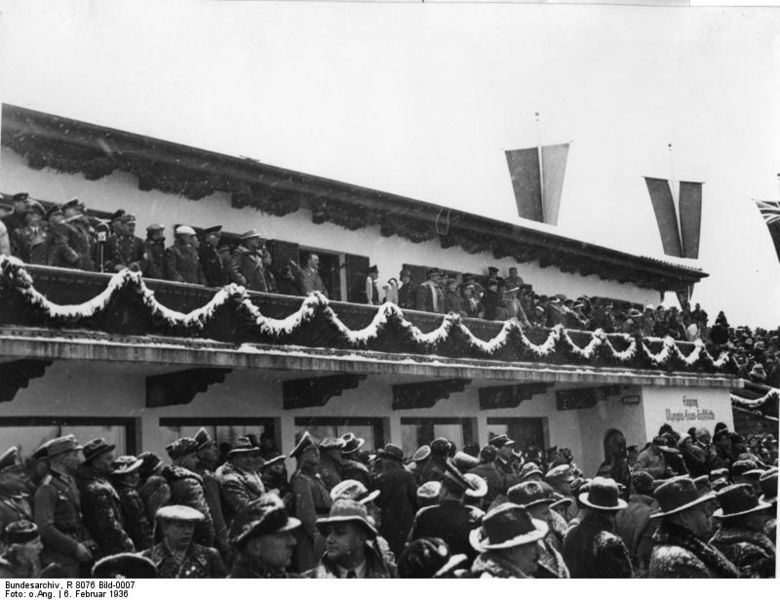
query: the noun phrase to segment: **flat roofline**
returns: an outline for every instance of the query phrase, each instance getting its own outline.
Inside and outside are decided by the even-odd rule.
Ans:
[[[395,194],[275,166],[244,157],[237,157],[7,104],[2,104],[2,144],[25,156],[33,169],[47,167],[70,172],[81,171],[87,178],[97,179],[116,170],[136,173],[140,189],[159,189],[197,199],[218,191],[229,193],[235,207],[251,206],[279,216],[304,208],[310,209],[314,223],[330,221],[350,229],[378,225],[383,235],[399,235],[418,242],[439,238],[443,248],[459,245],[468,252],[492,251],[495,258],[513,257],[517,262],[538,261],[542,267],[553,265],[565,272],[575,272],[662,291],[681,291],[709,275],[700,269],[633,254],[555,234]],[[205,177],[204,181],[188,181],[177,189],[142,171],[144,161],[177,173],[195,171]],[[449,212],[450,231],[445,236],[436,231],[435,224],[443,209]],[[65,162],[61,157],[69,152],[76,154]]]

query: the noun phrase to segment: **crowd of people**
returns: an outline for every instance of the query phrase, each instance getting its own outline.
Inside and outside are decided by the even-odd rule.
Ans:
[[[393,443],[371,452],[364,451],[365,440],[352,434],[317,440],[304,431],[288,456],[296,461],[296,471],[288,478],[284,456],[252,434],[237,438],[224,455],[205,429],[167,445],[168,462],[151,452],[121,456],[102,438],[82,445],[71,434],[46,441],[24,462],[16,446],[0,455],[0,577],[263,578],[409,578],[774,577],[777,498],[777,439],[768,435],[747,441],[720,423],[711,436],[707,429],[692,429],[683,436],[666,424],[645,448],[627,447],[619,431],[608,435],[605,445],[607,458],[593,478],[586,478],[568,449],[522,448],[505,434],[496,435],[473,456],[442,437],[420,447],[409,458]]]
[[[77,199],[47,208],[24,192],[12,196],[12,204],[0,204],[0,254],[11,254],[28,263],[114,273],[127,267],[151,278],[217,287],[235,283],[254,291],[303,296],[315,291],[329,295],[319,269],[319,256],[313,252],[305,253],[299,262],[275,263],[261,234],[251,229],[230,243],[223,241],[220,225],[198,231],[187,225],[175,225],[173,243],[166,247],[164,224],[147,225],[145,240],[136,236],[136,217],[120,209],[104,221],[89,215],[83,202]],[[780,329],[771,330],[731,327],[722,311],[710,327],[708,313],[697,303],[693,309],[684,301],[682,308],[647,305],[642,307],[609,299],[538,294],[511,266],[505,278],[496,267],[487,267],[485,275],[472,276],[430,268],[424,281],[414,281],[411,270],[402,269],[399,278],[391,277],[380,287],[378,266],[372,265],[350,297],[368,304],[395,303],[402,308],[445,314],[451,312],[467,317],[501,321],[516,319],[526,327],[552,327],[559,324],[569,329],[627,333],[633,335],[664,337],[690,341],[702,339],[713,353],[731,349],[742,377],[774,387],[780,386]]]

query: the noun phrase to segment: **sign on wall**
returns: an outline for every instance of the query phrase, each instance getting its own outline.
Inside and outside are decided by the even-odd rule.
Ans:
[[[666,421],[673,425],[678,424],[690,424],[687,426],[692,426],[694,422],[711,422],[714,424],[716,420],[716,415],[713,410],[705,406],[700,406],[699,398],[690,396],[683,395],[679,406],[667,407],[665,410],[665,417]]]

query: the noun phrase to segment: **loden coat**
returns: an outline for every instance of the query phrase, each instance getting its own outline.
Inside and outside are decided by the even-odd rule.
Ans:
[[[648,578],[739,578],[739,571],[720,551],[713,546],[701,540],[685,529],[669,522],[662,522],[653,539],[654,543],[649,566]]]

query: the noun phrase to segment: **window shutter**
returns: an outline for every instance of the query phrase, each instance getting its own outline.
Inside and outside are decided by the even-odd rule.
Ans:
[[[365,297],[365,282],[370,264],[370,258],[363,256],[346,254],[345,256],[347,287],[347,298],[348,302],[365,303],[369,300]]]
[[[426,275],[430,267],[424,266],[414,265],[408,264],[404,264],[402,268],[409,270],[411,274],[412,285],[419,285],[426,281],[427,277]]]

